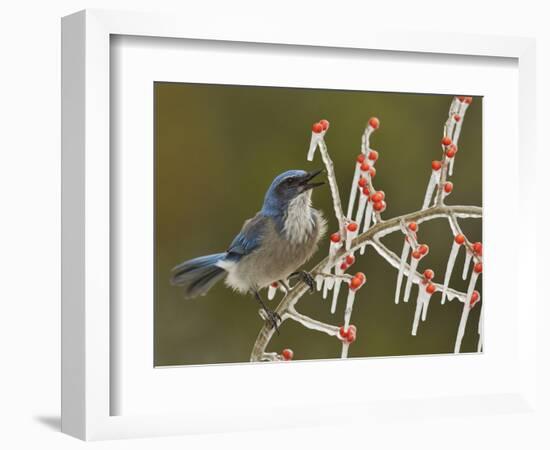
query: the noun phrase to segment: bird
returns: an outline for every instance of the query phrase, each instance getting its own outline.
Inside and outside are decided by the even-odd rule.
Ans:
[[[326,221],[321,211],[312,207],[312,190],[325,183],[311,181],[324,170],[308,172],[303,170],[288,170],[275,177],[265,195],[261,210],[253,217],[245,221],[240,231],[225,252],[198,257],[178,264],[172,270],[170,280],[172,285],[183,288],[184,297],[191,298],[205,295],[216,283],[225,278],[225,285],[242,294],[252,294],[259,303],[265,314],[265,318],[269,325],[279,333],[278,324],[282,319],[276,312],[267,308],[260,295],[260,290],[278,282],[289,291],[285,281],[298,277],[307,284],[313,293],[315,281],[309,272],[297,270],[312,257],[326,231]]]

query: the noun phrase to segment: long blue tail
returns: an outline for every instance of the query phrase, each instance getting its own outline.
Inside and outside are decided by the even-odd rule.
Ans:
[[[200,257],[186,261],[176,266],[172,270],[172,275],[170,281],[174,285],[183,287],[186,298],[193,298],[201,295],[205,295],[211,287],[212,287],[226,275],[226,271],[216,265],[220,261],[226,257],[226,253],[219,253]]]

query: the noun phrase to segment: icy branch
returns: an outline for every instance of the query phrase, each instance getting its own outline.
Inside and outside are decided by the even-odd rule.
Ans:
[[[296,311],[294,307],[289,307],[287,314],[287,317],[302,324],[304,326],[309,329],[319,331],[327,334],[333,336],[337,336],[339,331],[338,327],[321,322],[314,319],[308,316],[302,314]]]
[[[325,165],[339,231],[331,236],[329,255],[312,270],[318,292],[322,290],[323,298],[327,298],[329,291],[333,289],[332,312],[335,311],[341,284],[349,285],[343,326],[339,328],[296,312],[295,305],[309,289],[304,282],[300,282],[289,290],[278,287],[286,293],[276,310],[283,322],[289,319],[296,321],[309,329],[337,337],[342,343],[342,359],[347,357],[350,344],[355,341],[357,329],[350,323],[356,292],[366,281],[365,275],[359,272],[353,277],[344,273],[354,261],[356,252],[364,253],[365,248],[369,245],[398,272],[395,296],[395,304],[399,301],[403,276],[408,277],[403,301],[408,300],[413,284],[418,284],[418,296],[411,334],[416,335],[420,320],[426,320],[429,303],[433,293],[442,291],[442,301],[457,299],[465,304],[455,344],[455,352],[459,351],[469,312],[481,296],[474,290],[477,278],[482,270],[482,242],[471,243],[464,237],[457,219],[481,218],[482,208],[474,206],[445,206],[444,199],[453,191],[453,184],[446,179],[452,175],[461,130],[467,108],[472,101],[471,97],[454,97],[450,105],[448,117],[444,124],[441,145],[442,155],[441,160],[432,161],[432,171],[421,210],[387,220],[382,220],[381,213],[386,209],[385,192],[374,190],[373,179],[377,172],[374,166],[379,156],[377,151],[370,149],[369,137],[380,125],[380,121],[375,117],[370,118],[361,139],[361,153],[356,159],[347,213],[344,217],[333,164],[324,139],[330,123],[325,119],[313,124],[311,139],[307,159],[312,161],[318,148]],[[438,218],[447,218],[455,239],[448,262],[443,285],[433,283],[433,271],[427,269],[422,276],[416,270],[419,261],[428,250],[428,245],[419,244],[416,238],[417,224]],[[251,356],[252,361],[264,360],[271,361],[292,359],[292,349],[284,349],[281,355],[265,351],[275,331],[269,325],[264,324],[255,343]],[[460,292],[448,287],[458,250],[462,244],[466,249],[465,273],[472,265],[472,273],[467,293]],[[382,237],[401,229],[405,234],[405,243],[400,258],[381,242]],[[480,314],[478,351],[482,349],[483,341],[482,314]],[[268,297],[272,298],[276,294],[277,284],[269,288]],[[358,194],[359,200],[354,222],[352,219]],[[407,262],[411,250],[411,263]]]
[[[353,240],[350,251],[357,251],[362,245],[370,245],[392,266],[398,270],[400,266],[400,258],[382,244],[379,239],[389,234],[400,230],[402,220],[406,223],[413,222],[419,223],[440,218],[448,219],[450,215],[460,218],[481,218],[483,208],[475,206],[460,206],[437,206],[421,211],[417,211],[390,219],[376,224]],[[300,280],[279,304],[275,311],[281,316],[283,322],[289,318],[289,308],[294,307],[301,297],[308,292],[309,288],[304,282]],[[264,353],[267,346],[276,331],[267,324],[263,324],[254,345],[251,355],[251,361],[259,361]],[[313,273],[324,272],[328,269],[332,269],[334,262],[346,254],[345,248],[337,251],[332,263],[328,256],[317,264],[311,271]],[[452,289],[448,289],[448,297],[457,299],[463,302],[466,298],[465,294]],[[422,276],[418,273],[412,273],[413,283],[417,284],[421,282]],[[409,264],[405,264],[404,272],[407,276],[411,276]],[[434,283],[438,292],[443,290],[443,286]],[[292,319],[297,320],[295,314]]]
[[[322,159],[327,171],[327,175],[333,202],[334,212],[339,225],[339,231],[342,237],[346,237],[345,221],[339,192],[333,163],[329,155],[325,141],[321,138],[318,144]]]

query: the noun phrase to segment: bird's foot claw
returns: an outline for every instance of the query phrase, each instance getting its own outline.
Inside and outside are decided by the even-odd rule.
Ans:
[[[295,272],[291,274],[289,278],[298,277],[302,281],[309,287],[310,293],[314,293],[316,289],[315,288],[315,282],[314,278],[311,274],[311,273],[305,271],[301,271],[299,272]]]
[[[315,282],[314,277],[310,274],[312,273],[307,272],[303,271],[305,272],[301,272],[302,276],[302,280],[308,285],[310,292],[310,293],[314,293],[316,289],[315,288]]]
[[[265,321],[270,329],[275,328],[277,334],[280,334],[278,324],[282,323],[282,319],[280,315],[276,312],[267,308],[260,309],[260,314],[261,318]]]
[[[280,334],[278,324],[282,322],[281,316],[276,312],[268,309],[267,309],[263,312],[265,312],[265,319],[271,329],[275,327],[277,334]]]

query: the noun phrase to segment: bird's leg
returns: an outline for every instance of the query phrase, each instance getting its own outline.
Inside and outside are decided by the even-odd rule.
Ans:
[[[254,295],[257,300],[260,304],[267,317],[266,321],[270,323],[272,329],[274,327],[277,333],[280,334],[278,327],[278,323],[283,321],[278,313],[267,308],[262,299],[258,291],[254,291]]]
[[[303,271],[300,271],[290,274],[289,279],[296,277],[299,277],[301,281],[303,281],[310,289],[311,293],[315,292],[315,282],[314,278],[309,272]]]
[[[291,289],[289,285],[283,280],[279,280],[278,283],[284,288],[286,292],[285,293],[285,297],[291,290]]]

